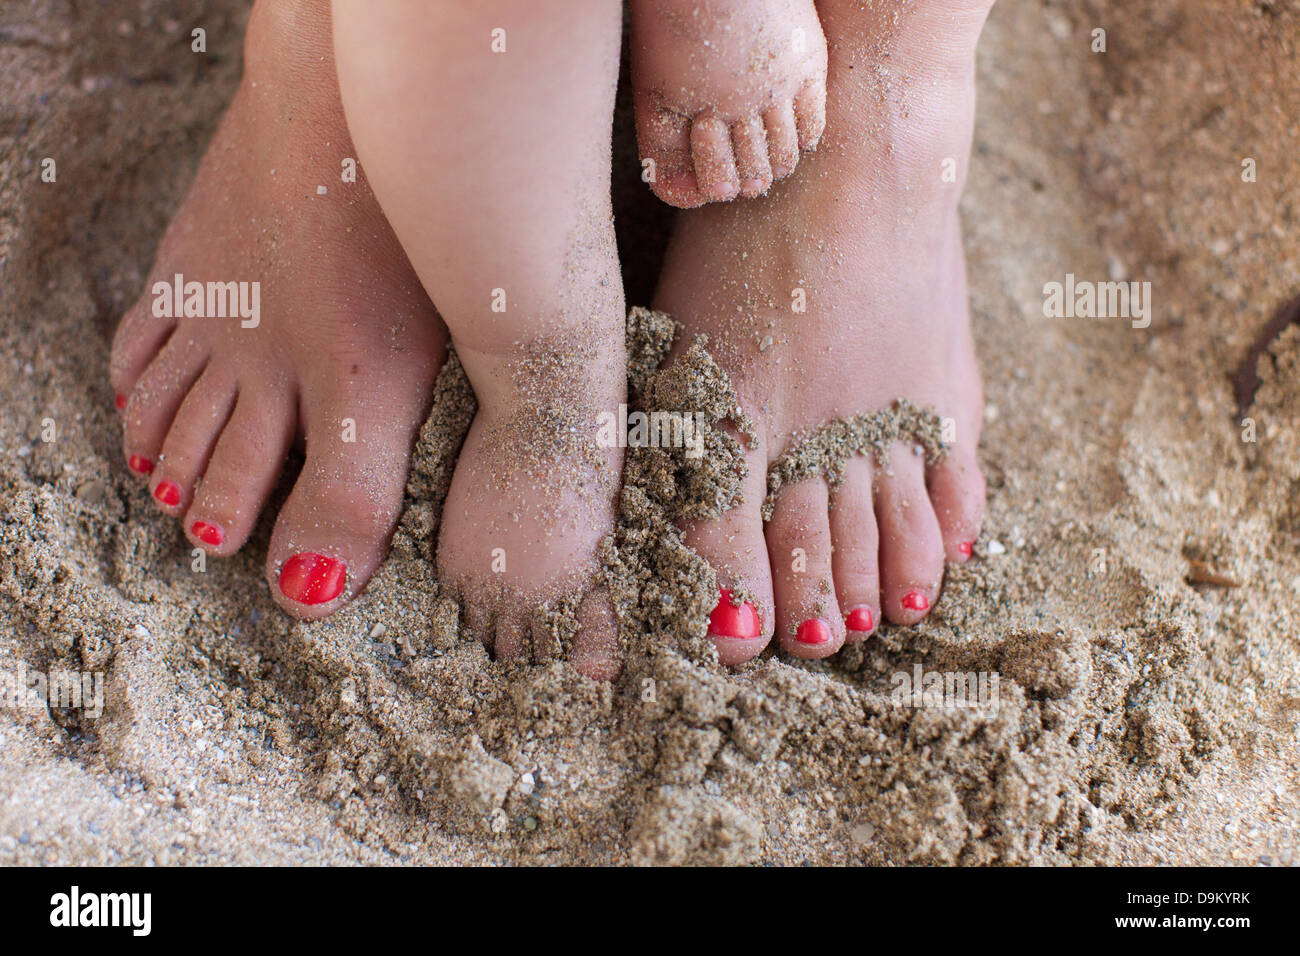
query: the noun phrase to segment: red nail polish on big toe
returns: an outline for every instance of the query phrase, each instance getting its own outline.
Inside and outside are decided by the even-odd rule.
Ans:
[[[756,609],[748,602],[743,602],[738,606],[732,605],[732,592],[725,588],[719,588],[720,600],[710,616],[708,632],[714,636],[738,638],[753,638],[759,636],[761,630]]]
[[[973,542],[965,541],[967,542],[960,542],[957,546],[958,552],[966,558],[971,558],[973,551]]]
[[[214,524],[202,521],[195,521],[191,527],[191,533],[197,538],[206,544],[215,547],[221,545],[224,539],[224,535],[220,527]]]
[[[820,645],[831,641],[831,634],[828,624],[818,619],[810,619],[803,622],[798,628],[796,634],[796,639],[799,643],[807,645]]]
[[[133,471],[141,475],[149,475],[153,470],[154,466],[152,461],[139,455],[131,455],[128,460],[128,467]]]
[[[312,605],[327,603],[337,597],[342,591],[346,582],[346,564],[339,560],[315,553],[305,552],[293,556],[282,566],[279,582],[282,593],[298,603]]]
[[[181,497],[181,489],[177,484],[169,480],[162,480],[156,486],[153,493],[156,499],[163,504],[169,506],[174,506],[178,505]]]
[[[866,606],[853,609],[845,619],[847,629],[855,632],[868,633],[874,629],[874,617],[871,609]]]
[[[115,393],[115,405],[118,411],[122,411],[125,409],[127,401],[126,396],[120,393]]]
[[[918,590],[914,590],[906,593],[902,599],[902,605],[905,609],[915,611],[925,611],[929,609],[929,601],[925,594]]]

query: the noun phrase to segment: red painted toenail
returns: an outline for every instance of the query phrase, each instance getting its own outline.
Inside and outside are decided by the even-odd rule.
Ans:
[[[867,607],[859,607],[850,612],[846,617],[846,628],[852,631],[866,633],[872,631],[874,627],[874,617],[871,609]]]
[[[929,601],[925,594],[918,590],[914,590],[906,593],[903,597],[901,602],[903,607],[908,610],[919,611],[927,611],[930,605]]]
[[[743,602],[738,606],[732,605],[732,592],[725,588],[719,588],[720,598],[717,605],[710,615],[708,632],[715,636],[738,638],[753,638],[759,636],[761,628],[756,610],[749,602]]]
[[[831,641],[831,634],[829,626],[824,622],[818,619],[810,619],[803,622],[799,627],[796,634],[796,639],[799,643],[807,645],[820,645]]]
[[[145,476],[153,471],[154,465],[152,461],[139,455],[131,455],[128,460],[128,466],[132,471]]]
[[[337,597],[343,590],[346,580],[346,564],[339,560],[315,553],[307,552],[294,555],[283,566],[280,573],[280,588],[285,595],[298,603],[310,605],[327,603]]]
[[[181,489],[177,484],[169,480],[162,480],[155,487],[153,493],[157,500],[166,505],[170,506],[174,506],[178,505],[181,497]]]
[[[213,547],[221,545],[224,539],[224,535],[220,527],[214,524],[202,521],[195,521],[190,528],[191,532],[196,538]]]
[[[127,401],[126,396],[120,393],[115,393],[115,405],[117,410],[121,411],[125,409]]]
[[[960,554],[967,558],[971,557],[973,550],[973,543],[968,541],[958,543],[957,548]]]

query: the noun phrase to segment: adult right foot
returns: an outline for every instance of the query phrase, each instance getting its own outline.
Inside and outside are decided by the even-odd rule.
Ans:
[[[199,168],[190,192],[162,241],[147,291],[122,319],[113,342],[110,377],[125,424],[125,459],[162,511],[181,518],[192,544],[215,556],[228,556],[243,546],[274,487],[296,434],[305,440],[306,463],[274,526],[265,567],[274,597],[287,611],[302,618],[322,618],[358,592],[383,557],[402,503],[412,443],[427,411],[432,383],[445,354],[446,333],[366,184],[341,182],[342,160],[355,156],[345,124],[333,66],[328,7],[315,2],[258,2],[247,26],[244,80]],[[260,307],[256,325],[233,318],[157,315],[153,283],[171,284],[178,273],[188,282],[258,283]]]
[[[992,0],[956,0],[879,5],[846,0],[823,0],[818,6],[829,47],[827,127],[820,146],[796,179],[780,185],[762,203],[718,205],[681,214],[655,304],[684,325],[678,351],[706,332],[711,352],[735,384],[742,408],[759,426],[742,503],[717,519],[689,526],[686,540],[718,570],[720,587],[755,599],[757,614],[722,599],[710,622],[710,634],[724,663],[739,663],[759,653],[776,630],[787,653],[818,659],[870,634],[882,619],[910,625],[924,617],[938,597],[945,561],[968,561],[982,521],[984,485],[975,455],[982,414],[981,386],[970,333],[958,205],[970,146],[974,112],[974,49]],[[947,458],[929,469],[909,444],[895,442],[886,467],[865,456],[849,460],[843,482],[833,490],[819,477],[782,488],[769,523],[760,515],[768,467],[802,435],[831,419],[884,409],[901,397],[932,408],[955,423],[955,443]]]

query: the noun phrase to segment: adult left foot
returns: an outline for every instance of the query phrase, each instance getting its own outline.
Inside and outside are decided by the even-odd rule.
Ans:
[[[946,561],[969,561],[983,519],[984,483],[975,456],[982,415],[981,385],[970,332],[958,205],[971,140],[974,111],[974,48],[992,0],[881,6],[846,0],[824,0],[818,7],[829,47],[828,116],[823,142],[796,179],[780,185],[761,204],[717,205],[681,214],[655,304],[683,324],[679,352],[699,333],[708,333],[710,351],[735,384],[742,409],[759,424],[742,503],[717,519],[688,526],[686,540],[716,568],[724,595],[709,631],[724,663],[738,663],[759,654],[776,629],[785,651],[802,658],[822,658],[871,633],[882,619],[909,625],[923,619],[938,598]],[[803,434],[832,419],[885,408],[902,396],[955,422],[955,442],[944,461],[929,468],[908,443],[895,443],[886,467],[865,456],[849,460],[844,481],[833,491],[820,477],[784,487],[766,526],[760,513],[768,467]],[[756,614],[727,608],[729,593],[745,593],[757,602]]]
[[[446,332],[367,185],[339,181],[343,158],[355,156],[345,123],[332,58],[329,8],[312,0],[263,0],[252,12],[246,37],[244,79],[199,167],[194,183],[161,243],[147,291],[122,319],[113,342],[110,376],[124,420],[124,459],[163,512],[181,519],[193,545],[216,557],[228,556],[243,547],[276,484],[295,434],[305,441],[306,462],[272,532],[265,569],[276,601],[301,618],[323,618],[359,592],[384,556],[401,508],[413,439],[427,412],[434,378],[446,354]],[[238,296],[215,315],[179,314],[169,292],[155,298],[154,282],[170,287],[177,273],[187,282],[245,290],[246,306],[257,288],[258,315],[232,315]],[[202,313],[217,298],[204,290]]]

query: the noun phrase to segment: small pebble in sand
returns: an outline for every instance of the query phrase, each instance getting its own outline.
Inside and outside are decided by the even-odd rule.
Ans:
[[[538,828],[539,822],[534,816],[529,816],[524,819],[523,824],[524,828],[529,831],[534,831]]]
[[[145,640],[149,639],[151,635],[148,629],[141,624],[137,624],[131,629],[130,636],[138,639]]]
[[[382,623],[375,623],[369,633],[370,638],[375,639],[381,638],[387,631],[386,625]]]
[[[97,504],[103,500],[105,492],[105,483],[99,479],[91,479],[78,487],[75,492],[77,499],[90,504]]]
[[[1000,541],[993,539],[988,542],[987,547],[988,554],[992,556],[1005,554],[1006,550],[1005,546]]]

